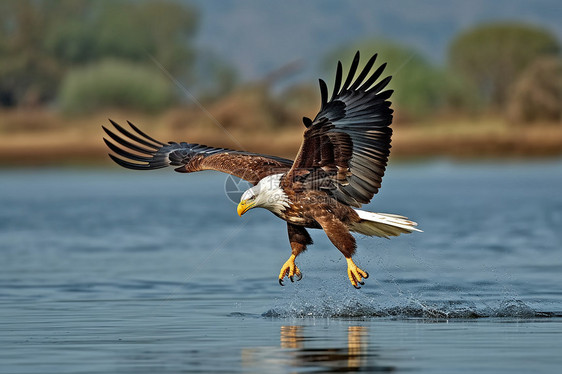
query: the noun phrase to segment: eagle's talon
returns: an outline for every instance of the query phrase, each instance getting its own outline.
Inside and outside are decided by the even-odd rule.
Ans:
[[[361,289],[361,287],[356,285],[354,285],[352,286],[356,289]]]
[[[297,281],[302,280],[302,275],[295,263],[295,255],[291,255],[291,256],[285,263],[282,267],[279,276],[279,281],[280,285],[284,286],[283,281],[284,277],[288,277],[290,281],[294,283],[294,278],[297,277]]]
[[[347,273],[348,273],[348,277],[351,283],[356,289],[360,289],[360,287],[356,284],[364,285],[364,279],[368,278],[368,273],[357,267],[357,265],[353,262],[351,258],[346,258],[348,266]]]

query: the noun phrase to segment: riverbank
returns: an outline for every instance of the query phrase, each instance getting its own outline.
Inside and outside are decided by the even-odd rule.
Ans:
[[[105,164],[107,160],[107,149],[102,140],[104,134],[100,126],[109,124],[108,117],[124,125],[128,119],[156,138],[165,141],[171,140],[198,143],[277,155],[292,158],[300,145],[304,128],[297,116],[287,119],[287,124],[282,126],[260,125],[259,118],[250,118],[247,126],[240,125],[240,120],[232,120],[219,112],[216,117],[211,117],[196,108],[177,108],[157,116],[113,110],[88,116],[76,117],[65,117],[50,111],[0,111],[0,166],[35,166],[81,164]],[[459,118],[440,118],[432,122],[410,123],[406,124],[398,122],[392,125],[394,129],[392,155],[393,159],[444,157],[465,159],[480,158],[520,158],[553,157],[562,155],[562,123],[546,123],[523,126],[510,125],[501,119],[482,117],[473,119]]]

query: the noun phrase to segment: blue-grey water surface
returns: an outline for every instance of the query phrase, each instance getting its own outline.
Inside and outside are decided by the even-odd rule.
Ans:
[[[316,244],[296,260],[304,275],[303,280],[280,287],[276,279],[280,268],[290,254],[285,223],[266,211],[255,209],[240,218],[224,192],[226,176],[216,173],[177,174],[171,171],[137,172],[117,169],[99,170],[0,170],[0,373],[290,373],[378,371],[447,373],[456,372],[559,372],[562,362],[562,161],[537,162],[391,164],[380,192],[366,210],[403,214],[417,221],[424,232],[390,239],[358,237],[357,263],[371,274],[362,290],[355,290],[347,280],[345,260],[320,230],[311,231]]]

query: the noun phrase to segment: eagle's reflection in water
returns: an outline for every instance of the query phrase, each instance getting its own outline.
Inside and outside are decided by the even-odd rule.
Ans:
[[[280,336],[280,340],[281,348],[295,349],[299,349],[303,348],[302,326],[294,325],[287,326],[281,326]]]
[[[395,367],[377,365],[375,361],[379,355],[374,349],[368,347],[368,328],[364,326],[347,326],[347,346],[334,347],[337,341],[344,343],[344,339],[331,339],[327,337],[311,336],[306,336],[306,326],[294,325],[285,325],[280,327],[280,348],[274,347],[247,348],[242,350],[242,362],[245,367],[255,369],[262,368],[270,373],[283,372],[291,372],[298,373],[300,368],[304,372],[367,372],[394,371]]]

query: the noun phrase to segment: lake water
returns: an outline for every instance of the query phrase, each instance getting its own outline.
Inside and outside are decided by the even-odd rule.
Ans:
[[[413,372],[446,373],[456,372],[557,373],[562,365],[562,161],[525,162],[392,164],[379,194],[366,209],[406,215],[417,221],[424,232],[391,239],[359,238],[356,262],[371,274],[362,290],[355,290],[347,280],[345,260],[318,229],[311,232],[316,243],[297,260],[304,279],[280,288],[276,279],[280,268],[290,254],[285,224],[267,211],[256,209],[239,218],[234,204],[224,195],[226,176],[217,173],[179,174],[171,171],[137,172],[117,169],[99,170],[0,170],[0,373],[216,373]]]

